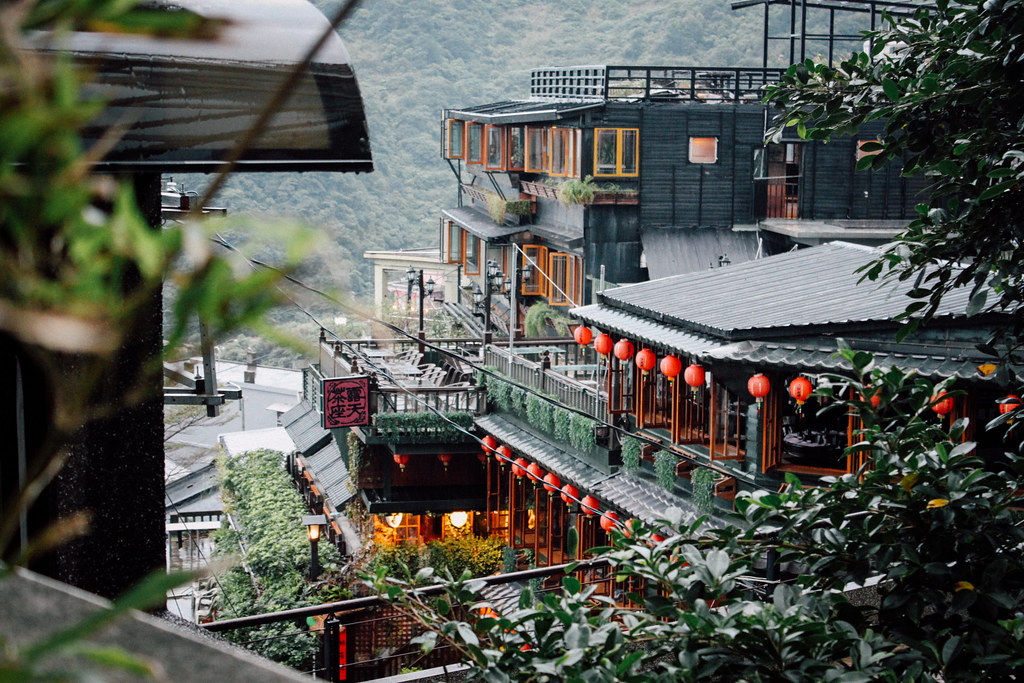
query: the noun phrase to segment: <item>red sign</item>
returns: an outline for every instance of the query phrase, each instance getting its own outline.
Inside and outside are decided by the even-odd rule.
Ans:
[[[366,425],[370,423],[369,408],[369,376],[354,376],[322,380],[322,427],[328,429]]]

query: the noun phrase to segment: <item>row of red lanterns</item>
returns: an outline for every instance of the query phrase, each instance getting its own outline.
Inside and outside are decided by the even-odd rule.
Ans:
[[[600,333],[594,338],[590,329],[584,326],[578,326],[574,332],[574,340],[582,346],[588,345],[593,338],[595,351],[603,356],[614,354],[617,359],[624,362],[635,358],[635,362],[639,369],[646,373],[654,369],[656,363],[662,373],[672,382],[682,371],[686,383],[695,389],[703,384],[705,379],[704,369],[696,364],[690,364],[683,373],[682,361],[674,355],[665,355],[658,364],[656,354],[650,348],[643,348],[637,353],[632,342],[627,339],[622,339],[615,343],[608,334]]]

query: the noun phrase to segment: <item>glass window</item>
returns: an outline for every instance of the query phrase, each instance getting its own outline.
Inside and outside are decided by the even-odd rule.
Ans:
[[[551,132],[551,175],[562,176],[575,176],[574,130],[555,128]]]
[[[580,283],[582,271],[580,258],[570,254],[554,252],[549,255],[548,276],[551,280],[549,290],[549,304],[554,305],[575,305],[579,303]]]
[[[450,119],[447,122],[447,158],[458,159],[464,158],[465,150],[465,121]]]
[[[595,132],[594,163],[594,176],[638,176],[638,146],[639,140],[638,129],[597,128]]]
[[[548,137],[549,129],[545,128],[527,127],[526,162],[526,171],[541,173],[546,172],[548,164]]]
[[[483,126],[479,124],[469,123],[467,130],[467,159],[468,163],[483,163]]]
[[[447,246],[446,261],[449,263],[458,263],[463,261],[463,250],[462,239],[464,232],[462,228],[452,221],[447,221],[446,225],[447,241]]]
[[[713,164],[717,162],[717,137],[691,137],[689,141],[689,160],[691,163],[704,164]]]
[[[525,126],[511,126],[508,130],[508,142],[509,170],[525,170],[525,149],[526,143],[525,130]]]
[[[528,281],[524,278],[521,284],[521,295],[539,295],[543,296],[547,294],[547,281],[542,270],[547,267],[547,248],[539,245],[523,245],[522,268],[530,267],[531,271]]]
[[[495,170],[503,170],[505,166],[504,161],[504,131],[502,127],[488,125],[486,128],[486,143],[487,147],[485,168]]]
[[[480,270],[480,245],[479,247],[480,239],[476,236],[465,233],[465,271],[467,275],[479,274]]]

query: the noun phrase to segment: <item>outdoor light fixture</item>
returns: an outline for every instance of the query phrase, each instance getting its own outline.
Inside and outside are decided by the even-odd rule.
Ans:
[[[393,513],[385,516],[385,522],[390,528],[397,529],[401,525],[403,518],[403,513]]]
[[[468,513],[464,511],[457,511],[450,513],[449,518],[451,525],[455,528],[460,529],[464,527],[468,521]]]
[[[408,288],[407,298],[411,307],[411,300],[413,285],[418,283],[419,298],[418,307],[418,328],[419,350],[420,354],[424,352],[424,346],[423,342],[425,338],[424,317],[424,304],[425,296],[432,296],[436,283],[431,277],[425,283],[423,277],[423,269],[417,270],[410,264],[405,272]]]
[[[310,581],[315,582],[318,577],[320,569],[318,551],[318,544],[321,534],[321,526],[326,525],[328,522],[326,515],[315,515],[303,516],[301,520],[307,531],[307,536],[310,541],[311,558],[310,573]]]

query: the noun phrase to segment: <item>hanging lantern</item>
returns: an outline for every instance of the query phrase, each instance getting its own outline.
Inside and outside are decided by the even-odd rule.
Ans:
[[[638,352],[635,360],[637,367],[646,373],[655,367],[656,361],[656,356],[652,350],[645,348]]]
[[[521,457],[515,460],[512,465],[512,474],[520,478],[525,477],[529,463],[525,458]]]
[[[633,533],[633,527],[636,520],[633,518],[631,518],[625,522],[623,529],[623,533],[627,538],[631,538]]]
[[[577,488],[570,484],[566,484],[561,489],[561,498],[567,505],[571,505],[579,499],[579,492]]]
[[[627,361],[633,357],[634,353],[634,346],[629,340],[623,339],[614,344],[613,351],[616,358],[621,361]]]
[[[685,370],[683,374],[685,383],[692,388],[694,395],[705,382],[705,371],[700,365],[694,364],[690,364]]]
[[[588,327],[580,325],[574,330],[574,340],[581,346],[587,346],[591,341],[593,336],[591,331]]]
[[[604,531],[609,532],[618,525],[618,515],[614,512],[606,512],[601,515],[600,522],[600,526]]]
[[[656,543],[660,543],[666,540],[664,536],[655,533],[651,535],[651,540]]]
[[[873,408],[877,409],[881,402],[881,398],[879,393],[875,393],[869,399],[871,404]]]
[[[662,374],[666,376],[670,382],[674,382],[676,378],[682,370],[682,366],[680,361],[675,355],[667,355],[660,361],[659,368]]]
[[[756,400],[759,408],[764,398],[769,393],[770,385],[768,378],[761,373],[757,373],[748,380],[747,387],[749,392]]]
[[[442,453],[437,456],[439,460],[443,465],[446,472],[449,464],[452,460],[452,455],[447,453]]]
[[[809,379],[803,376],[799,376],[792,380],[789,386],[789,393],[796,401],[798,408],[803,405],[810,396],[813,391],[813,386]]]
[[[512,461],[513,454],[510,448],[506,445],[500,445],[495,451],[495,458],[500,464],[503,469],[507,462],[508,463]]]
[[[932,400],[933,402],[932,409],[937,415],[944,416],[951,412],[954,406],[954,400],[952,396],[947,395],[945,391],[941,391],[938,395],[934,396]]]
[[[544,472],[540,466],[535,462],[530,464],[527,468],[527,472],[531,475],[534,483],[537,483],[543,480]]]
[[[1007,414],[1019,408],[1021,404],[1021,400],[1019,396],[1010,394],[998,401],[1000,414]]]
[[[400,466],[400,470],[404,472],[404,469],[409,460],[409,455],[396,453],[393,457],[394,461]]]
[[[561,488],[561,483],[559,478],[554,472],[548,472],[543,478],[543,484],[546,491],[551,495],[552,495]]]
[[[612,352],[614,344],[612,339],[608,334],[600,333],[594,339],[594,347],[596,352],[604,356],[606,356]]]
[[[491,435],[487,435],[480,439],[485,452],[486,453],[494,452],[498,447],[499,443],[497,439]]]
[[[595,515],[599,510],[599,501],[594,497],[590,495],[587,495],[580,501],[582,510],[588,515]]]

